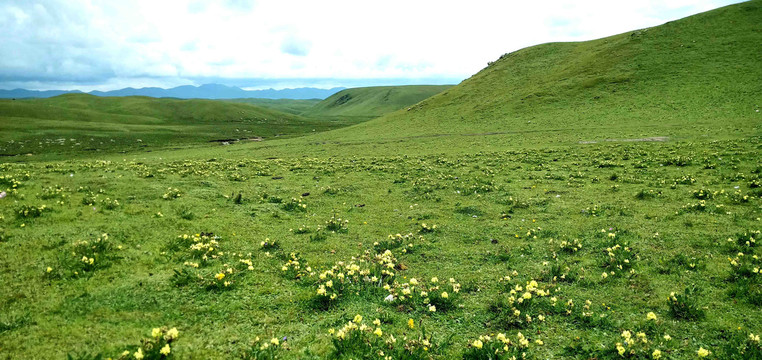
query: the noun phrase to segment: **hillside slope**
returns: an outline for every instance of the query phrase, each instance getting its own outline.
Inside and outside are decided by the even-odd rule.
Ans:
[[[759,50],[762,39],[762,1],[752,1],[718,9],[654,27],[585,42],[543,44],[507,54],[461,84],[422,102],[408,111],[402,110],[375,120],[317,136],[323,141],[386,141],[393,139],[466,134],[502,134],[525,143],[547,142],[550,138],[562,141],[602,140],[614,137],[683,136],[685,127],[701,127],[704,134],[711,135],[721,132],[748,131],[759,132],[762,85],[762,65]]]
[[[321,101],[320,99],[274,99],[252,98],[241,98],[239,99],[226,99],[225,101],[244,103],[288,113],[298,115],[308,110]]]
[[[354,117],[375,118],[400,109],[408,107],[448,89],[452,85],[411,85],[407,86],[387,86],[369,87],[345,89],[325,99],[303,113],[303,115],[313,117]]]
[[[68,94],[46,99],[0,100],[0,155],[55,153],[75,153],[81,151],[122,151],[175,146],[203,145],[211,141],[227,139],[255,139],[298,135],[331,129],[348,124],[340,122],[309,120],[294,114],[285,113],[248,104],[209,100],[192,100],[160,99],[144,97],[100,97],[84,94]]]

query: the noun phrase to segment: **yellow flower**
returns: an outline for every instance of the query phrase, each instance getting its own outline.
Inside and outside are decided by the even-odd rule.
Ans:
[[[430,305],[428,309],[429,309],[430,312],[436,312],[436,306],[434,305]]]
[[[711,354],[711,351],[708,350],[703,348],[704,347],[700,347],[700,348],[697,352],[698,356],[704,358],[702,357],[706,357]]]
[[[417,279],[413,278],[411,278],[409,282],[411,286],[412,285],[417,285],[418,283]]]
[[[617,350],[619,354],[620,355],[624,355],[625,351],[625,348],[620,344],[622,343],[617,343],[616,346]]]
[[[657,349],[653,351],[652,355],[653,359],[655,359],[657,360],[661,358],[661,351]]]
[[[374,325],[379,326],[380,326],[381,322],[379,319],[375,319],[373,322]]]
[[[276,346],[278,346],[280,343],[278,339],[276,338],[272,338],[270,341],[270,343]]]
[[[384,334],[383,333],[380,327],[378,327],[378,329],[377,327],[373,333],[379,337],[380,337]]]
[[[177,338],[179,334],[178,330],[175,328],[173,328],[166,332],[166,334],[165,339],[169,341],[169,340],[173,340]]]
[[[218,281],[220,281],[225,278],[226,275],[225,274],[221,272],[221,273],[216,274],[215,277]]]
[[[53,271],[53,268],[51,267],[47,267],[46,272],[49,273]]]
[[[357,314],[354,318],[353,320],[356,324],[360,324],[358,323],[362,322],[363,317],[361,315]]]
[[[160,338],[162,336],[162,332],[160,328],[153,328],[152,331],[152,337],[155,338]]]
[[[649,312],[647,315],[647,320],[653,320],[653,321],[657,320],[657,317],[655,313],[653,312]]]
[[[169,344],[166,344],[165,346],[160,349],[160,354],[161,354],[166,356],[170,354],[171,349]]]
[[[410,329],[414,329],[415,323],[413,319],[411,318],[410,317],[407,323],[407,324]]]
[[[482,341],[477,339],[473,341],[472,346],[478,349],[480,349],[484,346],[483,345]]]
[[[449,297],[448,293],[446,292],[442,292],[441,297],[446,299],[447,298]]]
[[[139,348],[138,351],[133,354],[133,355],[136,360],[140,360],[144,358],[144,355],[142,351],[142,348]]]
[[[671,340],[671,336],[667,334],[666,333],[663,337],[666,341],[670,341]]]

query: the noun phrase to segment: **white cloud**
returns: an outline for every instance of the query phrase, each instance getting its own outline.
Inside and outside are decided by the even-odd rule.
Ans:
[[[257,78],[323,78],[346,79],[375,78],[437,78],[460,79],[470,76],[504,53],[543,42],[588,40],[661,23],[735,2],[731,0],[613,1],[608,0],[568,1],[413,1],[389,0],[381,2],[351,1],[255,1],[233,0],[221,2],[140,0],[136,1],[98,1],[72,0],[30,1],[13,0],[0,3],[0,26],[5,34],[0,39],[0,53],[13,55],[0,57],[0,87],[25,84],[54,88],[64,85],[86,89],[108,89],[128,85],[135,86],[190,83],[199,78],[234,79]]]

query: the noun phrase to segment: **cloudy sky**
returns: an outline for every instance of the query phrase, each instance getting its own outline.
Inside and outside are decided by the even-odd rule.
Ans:
[[[127,87],[195,85],[217,83],[253,89],[309,86],[322,87],[391,84],[439,84],[456,83],[470,76],[504,53],[544,42],[588,40],[655,25],[736,2],[732,0],[660,0],[614,1],[610,0],[456,1],[266,0],[175,1],[169,0],[62,0],[58,1],[2,0],[0,4],[0,88],[110,90]]]

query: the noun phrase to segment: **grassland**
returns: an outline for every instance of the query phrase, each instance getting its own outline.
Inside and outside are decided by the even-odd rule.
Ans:
[[[0,164],[0,316],[0,358],[91,358],[96,354],[133,359],[139,348],[160,359],[159,349],[171,341],[170,357],[186,359],[233,358],[391,358],[480,359],[492,358],[649,359],[762,359],[762,282],[759,239],[762,235],[762,134],[754,97],[760,85],[752,44],[759,43],[760,1],[720,9],[654,28],[585,43],[542,45],[507,55],[467,81],[416,105],[355,126],[282,140],[123,154],[118,146],[87,158],[52,160],[31,156]],[[623,77],[628,81],[594,80]]]
[[[451,85],[410,85],[408,86],[382,86],[346,89],[333,95],[305,110],[302,115],[310,117],[327,118],[354,118],[367,120],[385,115],[398,110],[412,106],[452,87]]]
[[[271,99],[249,98],[245,98],[241,99],[231,99],[226,101],[245,103],[254,105],[279,111],[296,115],[300,115],[322,101],[319,99]]]
[[[287,113],[247,104],[207,100],[189,100],[159,99],[144,97],[117,97],[107,98],[81,94],[71,94],[45,99],[13,100],[0,100],[0,154],[11,156],[29,154],[46,159],[79,156],[97,156],[91,152],[141,152],[172,148],[183,148],[208,145],[210,141],[225,140],[267,139],[277,137],[286,137],[328,130],[352,124],[343,120],[314,120]]]

